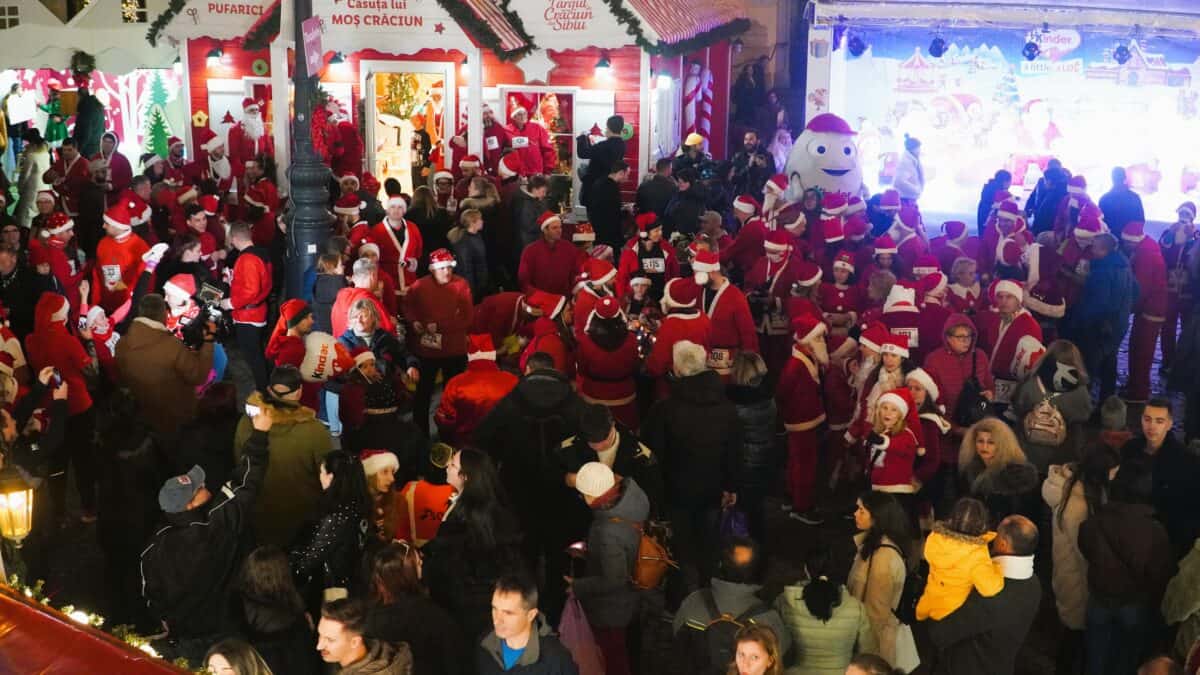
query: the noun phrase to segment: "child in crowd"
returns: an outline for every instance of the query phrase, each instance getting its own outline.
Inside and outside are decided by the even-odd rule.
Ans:
[[[987,545],[997,534],[987,530],[988,518],[987,506],[975,499],[963,498],[956,503],[948,519],[937,523],[926,541],[924,557],[929,564],[928,582],[916,608],[917,620],[941,620],[955,611],[965,602],[973,588],[983,597],[993,597],[1003,589],[1004,579],[999,566],[991,560]]]

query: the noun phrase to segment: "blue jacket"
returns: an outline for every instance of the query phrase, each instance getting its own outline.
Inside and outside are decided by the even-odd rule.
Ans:
[[[1115,350],[1122,340],[1128,328],[1133,303],[1138,293],[1138,286],[1128,259],[1118,251],[1114,251],[1103,258],[1091,261],[1086,283],[1073,312],[1074,335],[1099,335],[1104,344]]]

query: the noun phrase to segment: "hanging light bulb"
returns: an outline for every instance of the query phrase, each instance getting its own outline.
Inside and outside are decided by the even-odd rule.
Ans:
[[[332,65],[340,65],[345,63],[345,57],[343,53],[337,50],[330,59],[329,64]]]
[[[607,78],[611,76],[612,72],[611,62],[607,52],[602,52],[600,59],[597,62],[595,66],[595,76],[598,78]]]
[[[218,66],[223,55],[222,49],[218,48],[213,48],[208,53],[206,59],[206,64],[207,68],[214,68]]]

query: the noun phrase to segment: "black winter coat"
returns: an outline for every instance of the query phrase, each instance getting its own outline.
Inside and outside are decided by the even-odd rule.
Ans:
[[[739,456],[739,482],[742,490],[766,495],[774,482],[780,465],[779,459],[777,427],[777,405],[764,379],[758,386],[729,385],[726,389],[729,397],[735,405],[742,435],[742,441]]]
[[[668,236],[674,232],[680,232],[690,235],[697,233],[700,225],[699,221],[706,208],[706,195],[700,184],[694,184],[684,191],[677,192],[669,203],[666,212],[664,236]]]
[[[670,177],[655,175],[642,182],[636,190],[636,209],[638,213],[654,212],[660,220],[665,220],[667,209],[678,189],[674,181]]]
[[[409,644],[413,657],[413,675],[464,675],[468,672],[469,658],[462,648],[463,643],[460,629],[448,612],[427,597],[414,595],[398,597],[392,604],[371,607],[368,612],[365,636],[394,643],[403,642]]]
[[[1136,494],[1154,506],[1156,519],[1163,524],[1170,539],[1175,559],[1180,559],[1189,552],[1200,533],[1200,457],[1183,445],[1173,433],[1169,433],[1158,453],[1152,456],[1145,453],[1146,439],[1140,435],[1128,441],[1122,449],[1122,460],[1117,480],[1129,483]]]
[[[363,552],[371,535],[371,522],[359,510],[356,505],[347,503],[338,505],[328,513],[323,514],[306,536],[301,537],[301,542],[289,552],[289,563],[295,577],[303,584],[307,582],[311,592],[315,583],[317,589],[334,588],[349,588],[358,580]]]
[[[941,621],[924,621],[931,640],[939,651],[934,674],[939,675],[1010,675],[1014,673],[1018,651],[1015,647],[1023,643],[1039,607],[1041,599],[1041,585],[1037,576],[1026,579],[1005,579],[1003,591],[993,597],[985,598],[972,591],[963,605]]]
[[[1110,502],[1082,523],[1078,535],[1079,551],[1088,563],[1088,582],[1090,601],[1115,606],[1137,603],[1157,611],[1167,584],[1177,569],[1166,531],[1152,516],[1152,508],[1148,505]]]
[[[462,227],[451,230],[449,236],[457,262],[455,272],[466,280],[470,288],[473,300],[477,303],[482,299],[489,290],[490,285],[486,243],[482,235],[469,233]]]
[[[336,297],[339,291],[349,286],[349,282],[344,276],[337,274],[317,274],[313,289],[312,312],[314,320],[313,330],[332,334],[331,313]]]
[[[619,437],[618,446],[612,467],[613,472],[620,476],[633,478],[649,499],[651,516],[662,513],[664,494],[662,470],[657,457],[648,446],[641,442],[635,434],[617,423]],[[572,436],[563,442],[561,457],[564,473],[577,473],[585,463],[599,461],[598,453],[589,446],[587,442],[578,436]],[[586,514],[588,510],[585,505],[582,511]]]
[[[725,395],[721,379],[715,371],[707,370],[695,375],[671,381],[671,396],[655,403],[643,423],[642,436],[644,442],[658,455],[666,481],[666,498],[669,505],[676,508],[716,507],[720,500],[722,491],[736,491],[737,485],[738,459],[742,441],[740,425],[735,406]]]
[[[590,190],[597,182],[610,174],[612,165],[616,162],[624,159],[626,148],[625,140],[618,136],[605,138],[603,141],[593,144],[585,133],[576,138],[576,153],[578,158],[589,160],[581,179],[581,194],[580,203],[589,206]]]
[[[1039,522],[1040,501],[1040,481],[1037,469],[1030,462],[1012,462],[991,473],[975,471],[983,464],[976,458],[967,470],[971,496],[984,502],[988,508],[993,528],[1001,520],[1010,515],[1021,515],[1035,522]]]
[[[282,608],[263,604],[243,598],[243,637],[261,656],[274,673],[293,673],[297,675],[317,675],[322,672],[315,646],[316,637],[303,612],[293,613]]]

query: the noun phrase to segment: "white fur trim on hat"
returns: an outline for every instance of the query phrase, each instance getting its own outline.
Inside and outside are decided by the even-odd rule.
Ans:
[[[49,228],[43,231],[49,235],[58,235],[74,228],[74,223],[73,219],[67,219],[63,224],[56,228]]]
[[[790,247],[790,243],[786,243],[780,244],[769,241],[765,241],[763,245],[765,250],[769,252],[774,252],[781,253],[787,251]]]
[[[998,282],[995,287],[995,292],[998,296],[999,293],[1006,293],[1014,296],[1019,300],[1023,300],[1024,296],[1024,293],[1021,285],[1014,281],[1005,279]]]
[[[903,358],[909,358],[910,354],[908,349],[892,343],[890,342],[885,342],[879,346],[879,352],[885,354],[891,354],[899,356]]]
[[[929,398],[936,402],[940,397],[940,390],[936,383],[928,372],[921,368],[917,368],[909,372],[905,377],[905,381],[910,380],[916,380],[926,392]]]
[[[901,413],[901,417],[907,417],[909,410],[908,403],[900,396],[892,392],[887,392],[879,397],[877,401],[877,407],[885,403],[889,403],[898,409]]]
[[[720,272],[720,263],[702,263],[697,260],[692,262],[692,269],[694,273],[699,273]]]
[[[202,145],[201,148],[205,151],[210,153],[218,147],[222,147],[225,146],[225,141],[219,134],[214,136]]]
[[[802,336],[796,334],[794,337],[795,341],[799,343],[807,343],[826,334],[827,332],[827,325],[823,322],[818,322],[806,335]]]
[[[354,216],[359,214],[366,206],[365,202],[360,201],[357,206],[352,208],[335,206],[333,209],[334,213],[342,215],[349,215]]]
[[[733,205],[734,209],[743,213],[752,214],[756,211],[755,205],[752,203],[740,200],[734,200]]]
[[[55,322],[66,322],[68,318],[70,308],[70,304],[63,298],[58,309],[53,312],[50,319]]]
[[[852,273],[855,271],[855,266],[851,263],[840,260],[835,259],[832,265],[832,269],[844,269]]]
[[[641,284],[642,285],[650,286],[654,283],[647,277],[641,276],[635,276],[630,279],[628,283],[631,287],[637,285]]]
[[[113,227],[125,232],[131,231],[132,227],[132,223],[124,223],[111,218],[106,212],[103,216],[103,221]]]
[[[453,181],[454,177],[452,173],[444,170],[439,170],[434,175],[434,181],[445,179]]]
[[[483,351],[469,352],[468,355],[468,361],[485,360],[495,361],[497,356],[497,351],[493,350],[484,352]]]
[[[368,362],[376,362],[376,355],[370,350],[366,350],[361,352],[354,357],[355,365],[360,366]]]
[[[86,323],[89,325],[106,317],[106,314],[104,310],[101,306],[97,305],[90,308],[86,315]]]
[[[183,298],[190,298],[191,294],[179,286],[169,281],[164,283],[163,289],[165,294]]]
[[[395,455],[391,452],[384,452],[370,455],[361,462],[365,475],[370,476],[389,468],[395,471],[399,469],[399,462]]]
[[[540,229],[543,231],[552,224],[557,223],[561,224],[561,218],[555,214],[554,216],[545,219],[540,225]]]
[[[457,263],[455,260],[451,259],[437,262],[432,262],[427,266],[430,271],[444,268],[448,268],[452,269],[456,267]]]
[[[393,206],[402,206],[406,210],[408,205],[406,200],[401,196],[397,195],[389,198],[386,203],[385,206],[389,208]]]
[[[590,242],[595,241],[596,237],[594,232],[579,231],[572,234],[572,242]]]
[[[365,242],[358,247],[358,253],[360,257],[363,255],[364,250],[369,249],[373,250],[377,258],[381,253],[379,246],[373,242]]]

